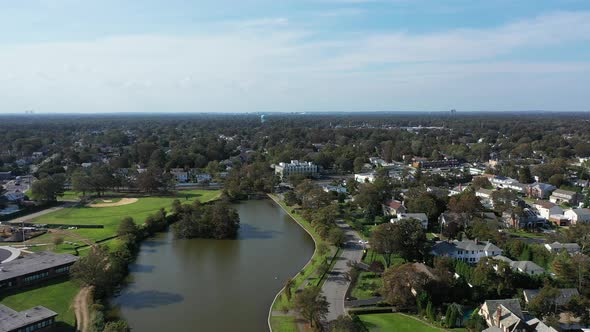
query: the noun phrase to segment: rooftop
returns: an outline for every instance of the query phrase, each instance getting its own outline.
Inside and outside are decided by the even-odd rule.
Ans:
[[[440,255],[444,255],[453,252],[457,250],[464,250],[477,251],[481,250],[490,251],[497,251],[499,254],[502,250],[489,241],[484,241],[464,240],[461,241],[455,240],[453,241],[438,241],[434,246],[432,251],[436,254]]]
[[[31,254],[23,257],[0,265],[0,281],[11,279],[20,276],[56,267],[75,262],[79,257],[69,254],[57,254],[47,251]]]
[[[33,323],[57,316],[57,313],[42,306],[38,306],[19,312],[16,311],[4,305],[0,304],[0,332],[11,331],[21,328]]]

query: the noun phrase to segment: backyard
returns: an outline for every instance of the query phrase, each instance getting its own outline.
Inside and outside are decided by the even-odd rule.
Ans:
[[[445,331],[445,330],[433,327],[417,319],[402,314],[394,313],[384,313],[380,314],[374,314],[360,315],[359,317],[367,329],[371,332],[384,332],[388,331],[405,332],[436,332]]]

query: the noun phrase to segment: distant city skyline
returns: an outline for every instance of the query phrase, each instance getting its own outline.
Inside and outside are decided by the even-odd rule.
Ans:
[[[30,0],[0,4],[0,66],[0,113],[22,113],[32,110],[36,113],[165,112],[278,112],[449,111],[455,108],[458,112],[543,110],[550,111],[590,111],[587,95],[590,82],[590,2],[582,0],[467,1],[401,0],[284,0],[200,1]]]

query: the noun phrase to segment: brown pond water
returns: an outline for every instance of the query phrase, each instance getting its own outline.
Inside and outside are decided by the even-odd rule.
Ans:
[[[275,203],[269,200],[245,201],[235,206],[240,216],[241,224],[238,240],[207,240],[203,239],[175,240],[171,232],[160,234],[143,242],[136,262],[131,267],[131,282],[112,303],[134,331],[250,331],[255,332],[268,331],[267,314],[274,297],[282,287],[286,279],[298,272],[313,254],[314,246],[311,237]]]

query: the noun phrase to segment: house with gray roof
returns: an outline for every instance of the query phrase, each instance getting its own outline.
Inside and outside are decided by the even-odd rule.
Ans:
[[[564,214],[567,218],[571,220],[571,224],[584,223],[586,223],[590,222],[590,209],[583,208],[580,208],[576,209],[570,209],[565,211]]]
[[[558,297],[555,300],[555,304],[558,306],[564,306],[568,304],[571,299],[575,296],[579,296],[579,291],[575,288],[560,288]],[[540,289],[523,289],[523,296],[527,304],[532,300],[540,293]]]
[[[567,203],[571,205],[577,204],[579,201],[581,197],[577,192],[559,189],[555,189],[552,193],[549,199],[552,202],[556,204],[560,204]]]
[[[541,267],[535,263],[531,261],[514,261],[502,255],[493,257],[494,259],[506,262],[511,268],[513,270],[517,272],[524,273],[530,275],[540,275],[545,273],[546,271]],[[497,270],[497,265],[493,267]]]
[[[428,225],[428,218],[426,214],[424,213],[401,213],[397,214],[397,219],[390,219],[391,223],[395,223],[401,220],[406,219],[414,219],[419,221],[424,229],[427,229]]]
[[[48,328],[54,325],[55,317],[59,314],[42,306],[38,306],[22,311],[18,312],[4,305],[0,304],[0,332],[21,332],[23,331],[30,332]]]
[[[486,300],[479,310],[479,314],[484,318],[489,328],[483,331],[494,332],[505,331],[522,332],[556,332],[558,331],[548,326],[538,319],[533,317],[528,317],[523,313],[518,299],[502,299],[498,300]]]
[[[12,289],[31,285],[61,276],[68,275],[70,267],[78,260],[78,257],[70,254],[58,254],[48,251],[30,254],[20,258],[16,259],[9,262],[0,264],[0,292]]]
[[[548,198],[553,191],[556,190],[556,187],[550,184],[538,182],[534,182],[536,183],[531,184],[528,189],[528,195],[535,198],[544,199]]]
[[[554,243],[546,244],[544,245],[547,250],[553,253],[558,253],[562,251],[563,250],[565,250],[571,255],[578,253],[580,253],[581,249],[581,247],[576,243],[568,243],[552,242]]]
[[[456,240],[451,241],[437,241],[433,247],[431,253],[436,256],[445,256],[460,260],[474,264],[478,262],[483,257],[492,257],[503,254],[501,249],[489,241],[465,240],[460,241]]]

